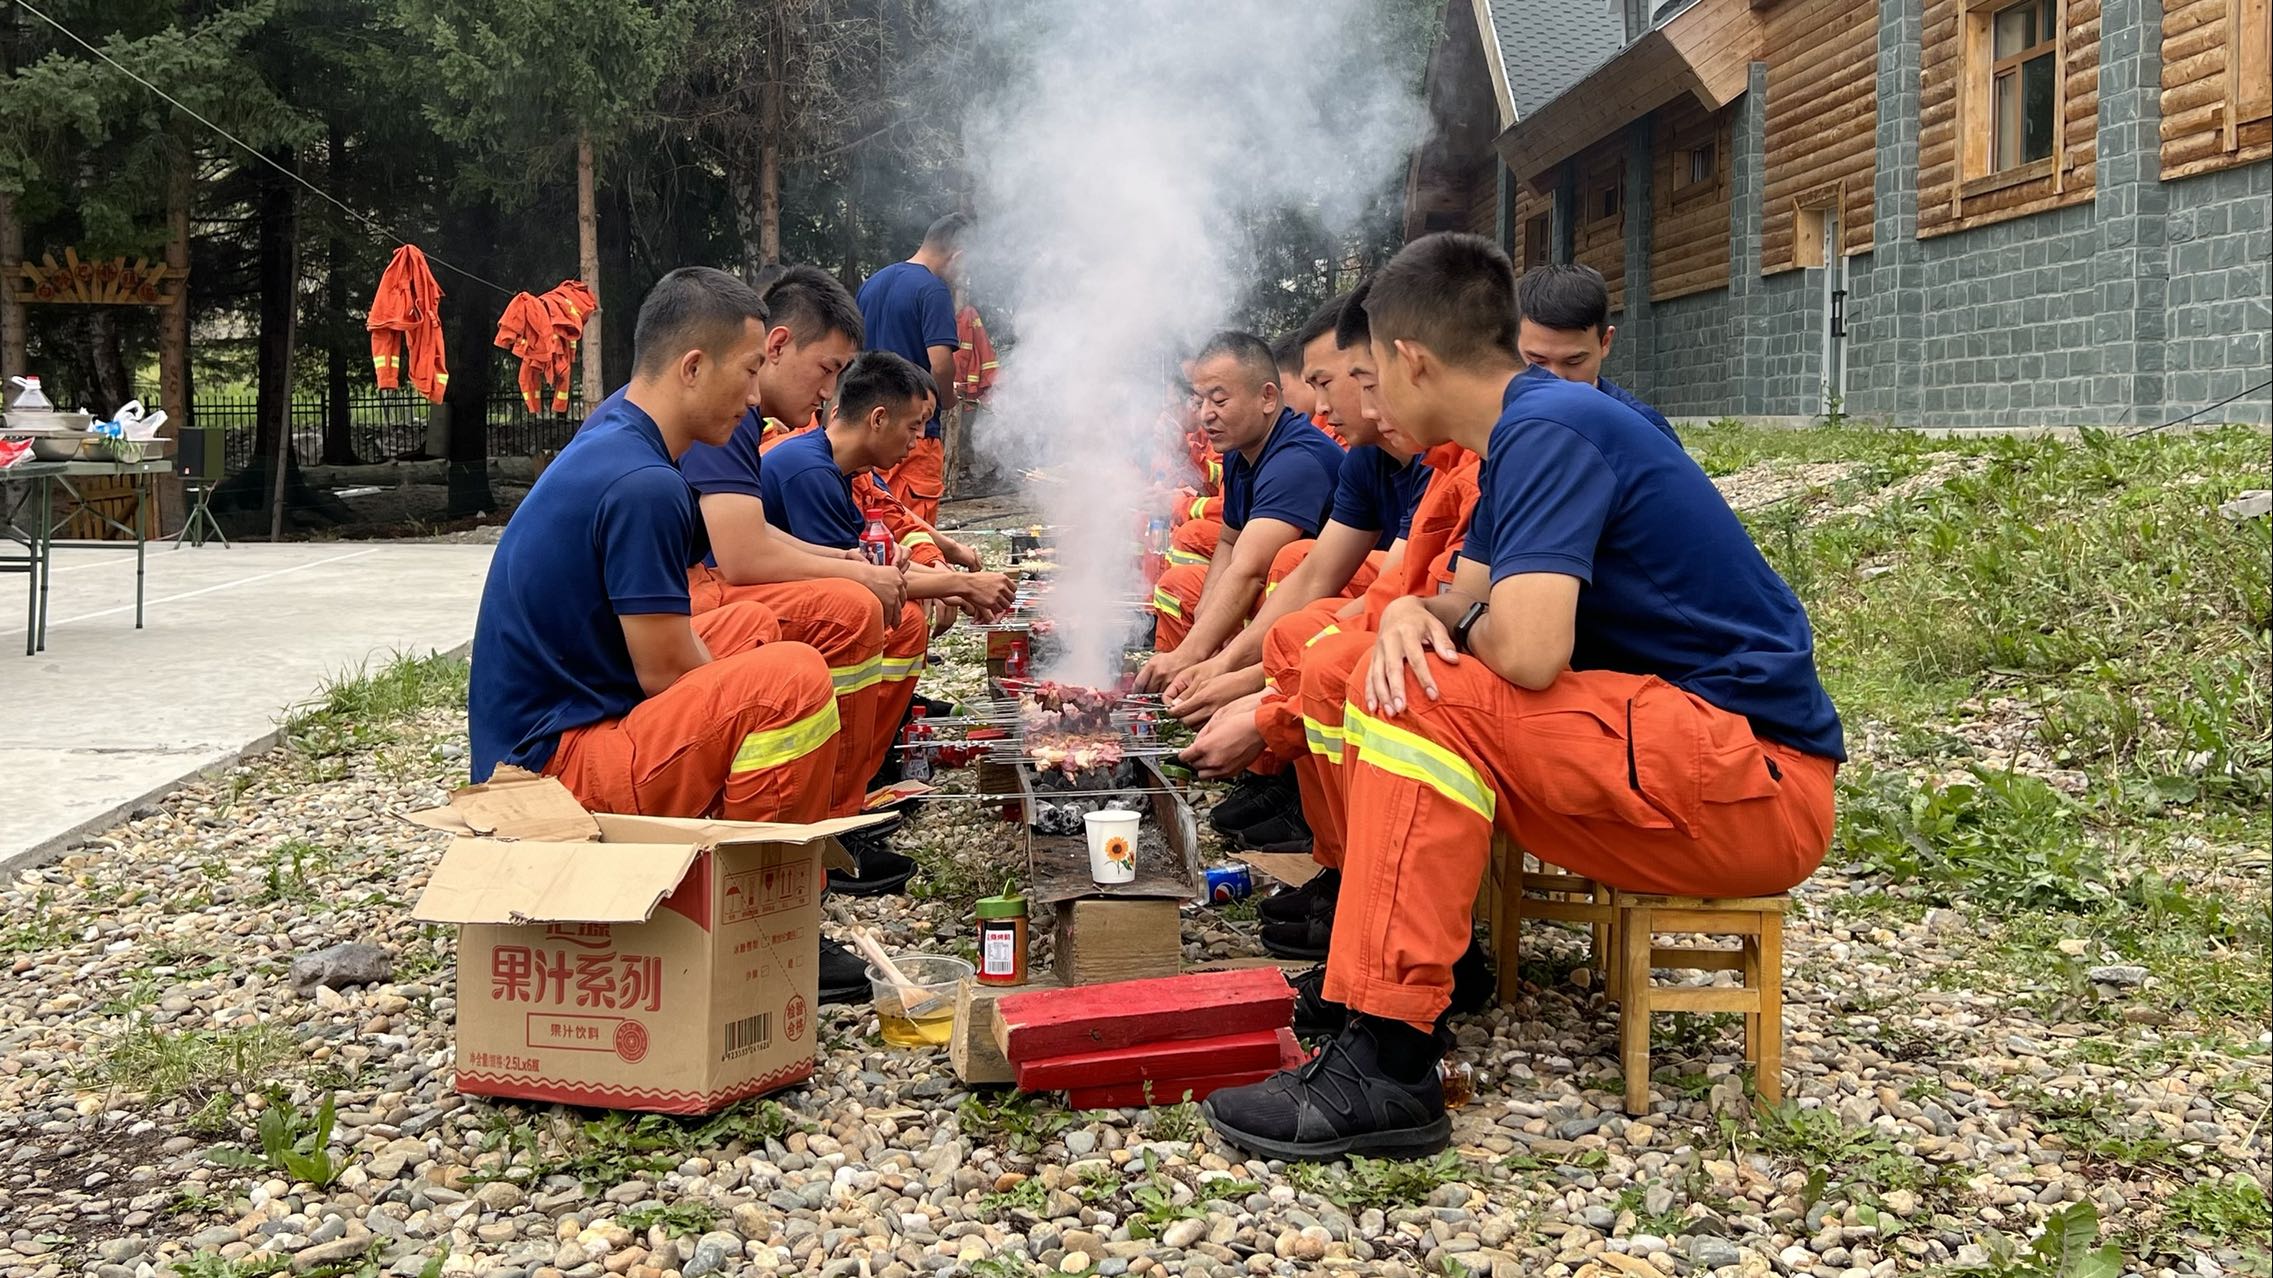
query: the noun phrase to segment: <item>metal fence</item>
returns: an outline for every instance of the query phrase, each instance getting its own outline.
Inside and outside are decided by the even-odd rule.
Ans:
[[[367,464],[425,451],[432,406],[416,392],[382,392],[374,389],[351,393],[349,399],[350,437],[356,459]],[[521,457],[564,446],[586,414],[580,397],[572,397],[568,411],[559,415],[529,413],[517,392],[493,395],[488,410],[489,457]],[[208,395],[195,398],[194,418],[198,425],[222,427],[226,470],[234,473],[250,466],[257,434],[257,397],[250,395]],[[303,466],[321,462],[331,406],[323,393],[296,395],[290,413],[291,442]]]

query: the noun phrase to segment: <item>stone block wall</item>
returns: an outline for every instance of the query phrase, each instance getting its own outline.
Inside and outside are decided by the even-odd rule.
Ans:
[[[1921,425],[2053,425],[2095,421],[2094,411],[2115,405],[2095,404],[2094,379],[2110,371],[2093,336],[2097,294],[2090,263],[2099,242],[2090,207],[2075,207],[1921,241],[1922,308],[1918,401],[1910,410]],[[1854,412],[1876,413],[1876,406],[1857,405]],[[1871,359],[1877,352],[1865,347],[1856,354]]]
[[[2237,396],[2230,403],[2201,415],[2203,420],[2273,423],[2273,394],[2260,385],[2273,376],[2273,354],[2267,334],[2273,333],[2273,224],[2269,224],[2269,205],[2273,205],[2273,167],[2261,164],[2169,183],[2167,234],[2171,262],[2167,298],[2168,315],[2165,365],[2166,419]]]
[[[1715,290],[1653,303],[1650,315],[1649,401],[1667,416],[1713,416],[1725,412],[1735,393],[1733,362],[1727,357],[1734,340],[1735,314],[1727,290]]]

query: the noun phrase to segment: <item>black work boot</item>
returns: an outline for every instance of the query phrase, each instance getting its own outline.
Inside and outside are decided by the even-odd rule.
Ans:
[[[1323,962],[1288,978],[1296,996],[1291,1027],[1299,1038],[1313,1039],[1340,1035],[1347,1023],[1347,1006],[1327,999],[1323,993],[1326,967]],[[1470,1014],[1489,1006],[1496,994],[1495,972],[1490,958],[1479,941],[1472,937],[1471,944],[1452,968],[1453,988],[1449,1005],[1436,1024],[1440,1037],[1449,1036],[1449,1021],[1453,1016]]]
[[[1330,915],[1338,895],[1340,873],[1338,869],[1328,868],[1321,870],[1301,886],[1262,898],[1257,902],[1256,911],[1260,920],[1271,923],[1297,922],[1320,910]]]
[[[872,985],[866,973],[868,964],[842,945],[824,937],[819,940],[818,1001],[822,1004],[858,1004],[868,1002],[872,995]]]
[[[916,869],[912,859],[888,849],[888,835],[872,828],[850,831],[838,840],[859,869],[856,876],[832,868],[827,875],[828,890],[850,896],[876,896],[894,893],[903,889]]]
[[[1275,812],[1285,801],[1282,791],[1293,784],[1291,772],[1272,777],[1246,772],[1235,782],[1231,792],[1214,806],[1209,815],[1210,825],[1227,837]]]
[[[1325,1161],[1352,1155],[1407,1159],[1441,1152],[1449,1145],[1451,1126],[1438,1076],[1442,1050],[1435,1036],[1402,1023],[1359,1015],[1308,1064],[1252,1085],[1219,1091],[1203,1102],[1202,1113],[1227,1142],[1255,1154],[1289,1160]]]

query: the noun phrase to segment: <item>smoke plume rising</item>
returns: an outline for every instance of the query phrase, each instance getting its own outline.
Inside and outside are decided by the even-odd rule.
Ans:
[[[976,444],[1008,473],[1043,468],[1061,482],[1028,485],[1041,518],[1053,526],[1060,572],[1052,607],[1062,654],[1051,675],[1100,686],[1119,671],[1136,600],[1146,597],[1136,551],[1145,513],[1139,510],[1161,436],[1159,422],[1175,361],[1225,322],[1258,280],[1249,224],[1280,209],[1306,210],[1338,244],[1377,206],[1426,122],[1408,68],[1399,67],[1380,0],[975,0],[967,12],[1013,67],[965,111],[965,148],[978,203],[968,269],[986,297],[1010,308],[1017,333]]]

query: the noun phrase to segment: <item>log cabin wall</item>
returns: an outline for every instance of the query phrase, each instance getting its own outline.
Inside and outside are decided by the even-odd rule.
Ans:
[[[1786,0],[1767,12],[1762,30],[1769,85],[1765,109],[1763,221],[1760,230],[1763,275],[1801,267],[1795,251],[1797,211],[1829,204],[1839,208],[1845,248],[1850,254],[1869,252],[1873,243],[1879,17],[1877,0]]]
[[[2051,156],[2001,172],[1991,171],[1991,25],[1994,13],[2011,6],[2003,0],[1926,0],[1923,11],[1922,68],[1917,192],[1919,237],[1927,238],[2062,208],[2092,204],[2098,134],[2100,0],[2053,0],[2057,67],[2054,79],[2057,95]]]
[[[2265,49],[2273,37],[2268,24],[2268,0],[2164,0],[2161,55],[2161,174],[2166,180],[2195,176],[2273,158],[2273,88],[2268,88]]]
[[[1655,113],[1652,132],[1653,154],[1651,185],[1650,298],[1659,301],[1727,287],[1730,267],[1730,151],[1727,112],[1709,113],[1693,97],[1685,95]]]
[[[1539,265],[1551,263],[1553,259],[1552,236],[1553,193],[1535,193],[1519,182],[1516,186],[1517,200],[1513,224],[1516,242],[1512,257],[1518,274]]]
[[[1626,142],[1622,132],[1596,143],[1570,161],[1575,173],[1576,204],[1573,243],[1573,262],[1594,267],[1605,278],[1613,313],[1625,308],[1625,181]]]

